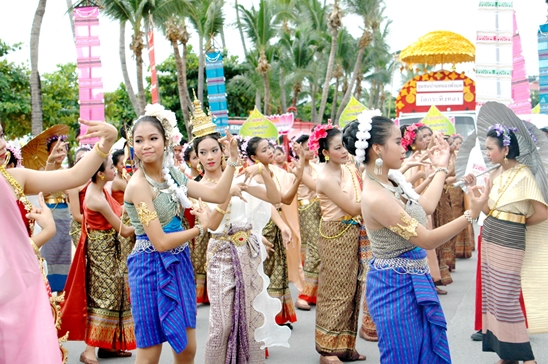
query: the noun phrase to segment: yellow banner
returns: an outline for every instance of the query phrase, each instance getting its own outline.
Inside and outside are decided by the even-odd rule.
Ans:
[[[248,136],[252,137],[255,136],[263,138],[278,138],[278,132],[276,126],[263,115],[256,107],[245,122],[240,130],[240,136]]]
[[[426,116],[425,116],[421,122],[430,127],[433,131],[437,131],[442,133],[445,135],[451,135],[456,133],[455,127],[451,121],[444,115],[442,114],[436,106],[432,105]]]
[[[341,129],[349,123],[357,119],[357,116],[364,110],[368,109],[362,104],[354,97],[352,96],[349,102],[341,114],[339,121],[339,126]]]

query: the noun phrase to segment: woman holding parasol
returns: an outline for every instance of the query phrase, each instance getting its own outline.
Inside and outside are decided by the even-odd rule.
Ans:
[[[478,132],[481,137],[485,155],[491,163],[501,165],[491,175],[491,193],[482,211],[487,215],[483,225],[481,247],[481,272],[482,302],[482,328],[483,350],[496,352],[501,359],[497,364],[514,364],[523,360],[525,364],[536,363],[527,333],[539,333],[548,331],[548,315],[540,302],[547,302],[542,296],[548,277],[542,265],[543,255],[538,253],[548,231],[547,189],[546,174],[540,153],[544,153],[548,145],[545,138],[538,139],[538,130],[532,126],[528,127],[506,106],[491,101],[483,106],[478,116]],[[467,186],[476,185],[476,179],[472,173],[464,177]],[[520,307],[520,298],[523,291],[527,318]],[[537,286],[532,285],[532,277]]]

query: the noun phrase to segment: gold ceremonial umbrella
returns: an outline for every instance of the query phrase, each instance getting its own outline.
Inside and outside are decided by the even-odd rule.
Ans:
[[[420,37],[417,41],[406,48],[400,54],[399,61],[409,64],[425,64],[429,65],[446,64],[454,64],[475,61],[475,46],[467,39],[459,34],[447,31],[434,31]]]
[[[45,167],[49,155],[47,149],[47,140],[54,136],[69,135],[69,126],[62,124],[58,124],[49,128],[28,142],[25,146],[21,148],[21,152],[23,160],[22,164],[27,168],[37,170]]]

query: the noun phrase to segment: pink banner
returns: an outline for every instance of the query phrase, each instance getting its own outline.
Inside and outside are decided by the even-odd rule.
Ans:
[[[99,8],[95,7],[78,7],[74,9],[75,35],[75,40],[76,46],[79,89],[80,119],[101,121],[105,121],[104,100],[100,54],[99,25]],[[99,139],[87,139],[79,141],[82,144],[94,144]],[[85,135],[87,126],[80,124],[80,135]]]
[[[509,108],[513,110],[517,114],[530,114],[532,108],[530,100],[530,94],[528,78],[527,79],[525,64],[525,60],[522,54],[522,48],[521,41],[517,25],[516,16],[514,11],[513,18],[513,59],[512,82],[512,95],[513,103],[509,105]]]
[[[154,27],[152,21],[151,22],[150,30],[148,36],[149,58],[150,62],[151,76],[151,92],[152,104],[159,103],[159,96],[157,76],[155,61],[154,40],[154,33],[153,29]]]

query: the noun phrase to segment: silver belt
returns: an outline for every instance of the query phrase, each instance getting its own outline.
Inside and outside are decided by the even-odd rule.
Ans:
[[[426,258],[418,260],[417,259],[399,258],[374,258],[371,264],[375,269],[380,270],[385,270],[390,269],[394,270],[397,274],[409,274],[422,275],[430,273],[430,270]]]
[[[158,252],[150,241],[151,240],[145,239],[136,239],[136,241],[133,249],[130,255],[141,253],[141,252],[150,253]],[[171,253],[172,254],[178,254],[182,252],[186,249],[187,245],[186,241],[185,243],[177,247],[171,249],[167,251]]]

